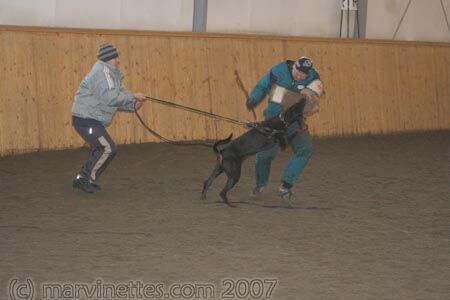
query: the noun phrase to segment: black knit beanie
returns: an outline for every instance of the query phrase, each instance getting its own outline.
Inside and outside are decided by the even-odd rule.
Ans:
[[[119,55],[117,48],[110,44],[101,44],[97,53],[97,58],[102,61],[105,62],[118,57]]]

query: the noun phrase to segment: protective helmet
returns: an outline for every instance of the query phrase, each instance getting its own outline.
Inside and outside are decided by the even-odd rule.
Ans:
[[[299,71],[307,75],[312,68],[313,66],[313,63],[311,59],[307,57],[303,56],[302,56],[294,63],[294,67]]]

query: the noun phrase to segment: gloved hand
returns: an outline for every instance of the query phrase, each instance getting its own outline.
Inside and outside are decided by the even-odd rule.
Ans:
[[[246,128],[254,128],[258,127],[258,122],[245,122],[244,125]]]
[[[248,98],[246,102],[246,106],[248,110],[251,110],[256,106],[255,101],[254,99],[250,98]]]

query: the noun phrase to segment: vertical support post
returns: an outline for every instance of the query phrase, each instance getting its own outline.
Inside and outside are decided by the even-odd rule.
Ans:
[[[366,36],[367,15],[367,10],[368,0],[357,0],[357,4],[356,19],[354,33],[354,38],[365,38]],[[357,37],[356,35],[357,32]]]
[[[351,0],[346,0],[347,2],[347,38],[349,38],[349,34],[350,22],[350,5],[349,1]]]
[[[193,22],[192,31],[195,32],[206,32],[207,24],[207,6],[208,0],[194,0]]]
[[[342,0],[341,10],[340,27],[340,31],[339,36],[342,37],[343,15],[346,14],[346,29],[347,33],[346,38],[358,38],[365,37],[367,18],[367,4],[368,0]],[[353,22],[353,33],[351,37],[350,33],[350,24],[352,18]],[[360,15],[360,9],[362,13]],[[350,16],[352,13],[352,17]]]

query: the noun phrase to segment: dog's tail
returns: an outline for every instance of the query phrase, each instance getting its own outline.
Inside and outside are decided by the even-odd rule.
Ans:
[[[221,140],[217,141],[213,146],[213,150],[216,155],[219,155],[220,153],[219,148],[218,150],[218,146],[220,146],[220,145],[229,143],[232,138],[233,134],[230,134],[228,138]]]

